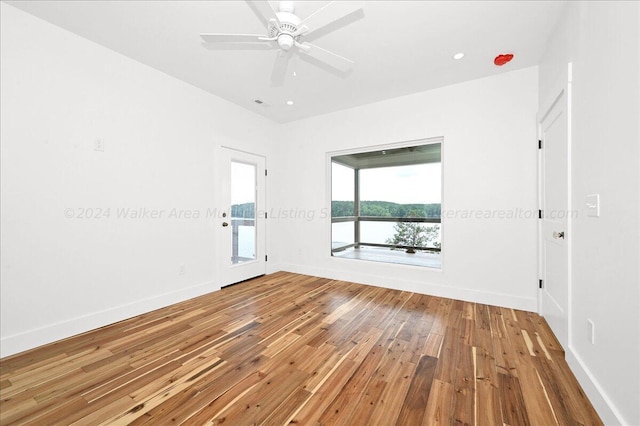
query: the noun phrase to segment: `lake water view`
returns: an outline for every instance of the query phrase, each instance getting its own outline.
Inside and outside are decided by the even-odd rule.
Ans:
[[[398,222],[386,222],[360,221],[360,239],[362,243],[386,244],[388,239],[392,238],[395,233],[395,226]],[[353,243],[354,235],[354,222],[332,223],[332,247],[338,247],[344,245]],[[434,243],[440,243],[440,233],[438,233],[438,238],[430,242],[428,246],[433,246]],[[437,224],[431,224],[425,223],[421,225],[428,228],[441,225]]]
[[[372,222],[362,221],[360,230],[361,234],[361,242],[366,243],[385,244],[387,240],[394,235],[396,222]],[[252,259],[255,258],[255,228],[252,226],[238,226],[238,256]],[[332,223],[332,248],[338,247],[353,243],[354,231],[354,222]],[[430,246],[433,246],[434,242],[440,243],[440,234],[435,241],[430,242]],[[436,226],[433,224],[423,224],[426,228]],[[239,220],[245,220],[247,219],[233,218]]]

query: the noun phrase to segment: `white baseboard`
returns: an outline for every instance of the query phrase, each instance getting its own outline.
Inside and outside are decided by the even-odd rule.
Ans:
[[[601,386],[584,363],[582,359],[571,345],[565,354],[566,360],[573,373],[580,384],[605,425],[609,426],[618,425],[633,425],[625,420]]]
[[[338,270],[286,263],[279,265],[282,270],[290,272],[316,276],[332,279],[347,281],[369,285],[442,297],[478,303],[536,312],[537,308],[537,298],[528,298],[505,294],[479,291],[474,289],[447,286],[440,284],[402,279],[391,276],[383,276],[351,271]]]
[[[219,290],[220,286],[211,281],[183,289],[159,295],[96,312],[91,313],[66,320],[43,327],[4,337],[0,341],[0,357],[6,357],[20,352],[63,339],[139,315],[211,292]]]

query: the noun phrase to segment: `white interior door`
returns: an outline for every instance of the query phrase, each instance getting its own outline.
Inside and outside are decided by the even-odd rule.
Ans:
[[[220,163],[218,169],[221,211],[216,217],[218,241],[218,274],[221,286],[225,286],[252,278],[266,273],[266,259],[265,228],[266,224],[265,193],[265,157],[222,147],[220,151]]]
[[[568,152],[569,144],[567,96],[564,90],[543,117],[540,126],[542,143],[540,170],[542,220],[540,228],[541,268],[543,283],[540,293],[540,311],[563,347],[567,348],[568,339],[569,297],[569,263],[568,240],[571,236],[568,234],[569,206],[569,173]]]

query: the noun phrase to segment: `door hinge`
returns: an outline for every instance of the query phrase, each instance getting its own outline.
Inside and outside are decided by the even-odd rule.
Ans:
[[[538,140],[538,149],[542,149],[542,140]]]
[[[269,256],[265,255],[265,262],[268,261],[268,257]]]
[[[267,176],[267,169],[265,169],[265,176]]]
[[[539,219],[542,219],[543,217],[543,211],[541,210],[539,210]]]
[[[542,289],[543,287],[543,280],[541,279],[539,279],[539,288]]]
[[[264,218],[267,219],[268,217],[268,215],[266,211],[265,214]]]

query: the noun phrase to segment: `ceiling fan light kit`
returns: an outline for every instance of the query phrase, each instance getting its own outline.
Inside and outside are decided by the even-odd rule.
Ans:
[[[277,13],[268,1],[247,0],[259,17],[268,23],[265,35],[253,34],[235,34],[201,33],[201,38],[207,43],[217,43],[254,44],[264,42],[286,54],[291,51],[302,52],[312,58],[341,72],[348,72],[355,63],[351,60],[303,40],[303,36],[308,34],[358,10],[362,9],[363,1],[350,2],[340,1],[333,1],[317,10],[303,20],[295,14],[295,1],[280,1]],[[279,64],[283,55],[277,55],[271,82],[282,82],[286,73],[286,63]],[[307,22],[311,28],[307,27]]]
[[[289,51],[293,46],[296,42],[294,38],[294,37],[289,34],[283,33],[282,33],[277,37],[277,41],[280,48],[286,51]]]

